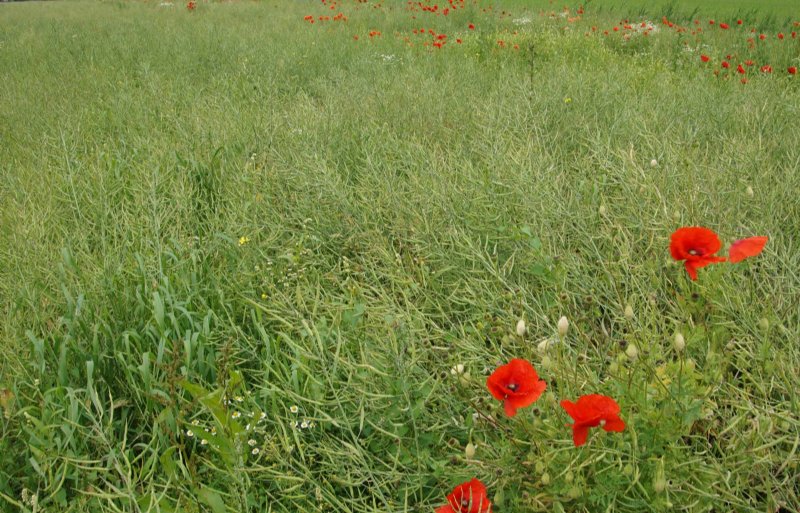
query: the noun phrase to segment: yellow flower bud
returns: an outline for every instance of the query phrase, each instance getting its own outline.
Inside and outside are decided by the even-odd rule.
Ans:
[[[685,348],[685,340],[683,335],[679,332],[675,334],[673,345],[674,349],[678,352],[682,352]]]
[[[557,326],[559,336],[563,337],[567,334],[569,327],[569,322],[566,316],[562,316],[559,320]]]
[[[523,319],[519,319],[516,325],[516,332],[518,336],[523,337],[525,334],[527,330],[525,321]]]

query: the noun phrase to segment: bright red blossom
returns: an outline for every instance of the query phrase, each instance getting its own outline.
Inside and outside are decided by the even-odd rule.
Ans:
[[[513,359],[507,364],[499,367],[487,378],[487,387],[492,396],[496,399],[503,401],[506,414],[510,417],[516,416],[517,409],[529,406],[539,398],[546,388],[546,382],[541,380],[534,368],[528,361],[520,359]]]
[[[731,66],[730,65],[727,61],[723,61],[721,64],[721,65],[723,68],[727,69]]]
[[[683,261],[687,272],[692,280],[697,280],[697,270],[708,265],[726,261],[724,257],[715,256],[716,252],[720,250],[721,243],[718,237],[712,230],[702,227],[684,227],[678,229],[672,234],[670,244],[670,252],[673,259]]]
[[[797,73],[797,67],[793,66],[792,66],[787,69],[788,73],[794,75]]]
[[[571,425],[573,429],[573,440],[576,447],[585,444],[590,428],[600,426],[606,431],[621,432],[625,427],[624,421],[619,417],[620,407],[612,398],[598,394],[580,396],[576,404],[566,399],[561,401],[561,406],[574,421]]]
[[[491,513],[491,503],[487,496],[485,485],[477,479],[473,478],[471,481],[463,483],[455,487],[453,491],[447,496],[448,504],[436,509],[436,513]]]
[[[737,263],[744,259],[751,257],[756,256],[762,252],[765,245],[768,241],[768,237],[764,236],[758,236],[735,241],[731,246],[729,250],[729,261],[732,263]]]
[[[710,58],[709,56],[705,55],[701,55],[700,57],[701,61],[705,63],[705,62],[709,62]]]

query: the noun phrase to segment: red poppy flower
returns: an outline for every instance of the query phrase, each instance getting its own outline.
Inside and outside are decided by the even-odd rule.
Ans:
[[[191,11],[195,9],[196,7],[196,2],[191,0],[187,2],[186,6],[189,11]]]
[[[729,29],[729,25],[726,23],[720,23],[719,26],[721,29],[725,30]]]
[[[784,38],[784,34],[779,32],[777,36],[779,40],[783,40]]]
[[[721,64],[721,65],[723,68],[727,69],[731,66],[730,65],[727,61],[723,61]]]
[[[513,359],[507,364],[499,367],[487,378],[487,388],[493,397],[504,402],[504,410],[510,418],[516,415],[517,409],[529,406],[537,400],[546,388],[546,382],[541,380],[534,368],[528,361],[520,359]]]
[[[787,69],[788,73],[794,75],[797,73],[797,67],[793,66],[792,66]]]
[[[737,21],[737,25],[741,25],[743,24],[743,20],[739,19]]]
[[[590,428],[600,426],[606,431],[621,432],[625,427],[624,421],[619,417],[620,407],[612,398],[598,394],[580,396],[576,404],[566,399],[561,401],[561,406],[575,422],[571,425],[573,429],[573,440],[576,447],[585,444]]]
[[[747,66],[752,66],[756,63],[752,60],[748,59],[749,60],[746,60],[744,64]]]
[[[732,263],[737,263],[744,259],[755,256],[761,253],[769,238],[765,236],[758,236],[735,241],[731,246],[729,250],[729,261]]]
[[[760,34],[759,37],[760,40],[765,40],[767,36],[764,34]]]
[[[468,27],[470,30],[474,30],[475,29],[475,25],[471,23],[468,26]]]
[[[436,513],[491,513],[491,504],[486,494],[486,487],[477,479],[473,478],[472,480],[461,484],[455,487],[451,493],[447,496],[448,504],[436,509]]]
[[[760,68],[761,72],[767,73],[771,73],[772,71],[772,69],[770,65],[764,65]]]
[[[683,260],[687,272],[692,280],[697,280],[697,270],[708,265],[726,261],[724,257],[714,256],[721,247],[721,243],[718,237],[712,230],[702,227],[682,227],[675,231],[671,236],[670,248],[671,256],[678,261]]]
[[[738,73],[743,74],[747,73],[746,72],[745,68],[740,64],[739,64],[737,68]]]
[[[701,55],[700,57],[701,61],[705,63],[709,62],[710,58],[709,56],[705,55]]]

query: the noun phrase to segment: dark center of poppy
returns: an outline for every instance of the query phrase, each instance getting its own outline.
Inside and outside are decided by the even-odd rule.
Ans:
[[[514,383],[512,383],[507,385],[507,388],[513,392],[514,390],[515,392],[518,387],[518,385]]]
[[[690,249],[688,252],[690,255],[695,256],[699,254],[699,252],[698,251],[694,249]]]
[[[467,508],[469,507],[470,503],[468,499],[464,498],[461,502],[462,507]]]

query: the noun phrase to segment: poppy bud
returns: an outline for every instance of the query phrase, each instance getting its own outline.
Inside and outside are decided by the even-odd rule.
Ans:
[[[526,331],[527,330],[525,320],[521,319],[517,322],[516,327],[516,332],[518,336],[522,337],[525,335]]]
[[[538,461],[535,465],[535,471],[538,473],[542,473],[544,472],[546,468],[543,462],[542,461]]]
[[[626,305],[624,312],[624,315],[627,320],[630,321],[634,318],[634,313],[633,309],[630,305]]]
[[[601,205],[598,210],[598,213],[602,216],[604,216],[606,214],[607,210],[605,206],[606,205]]]
[[[563,337],[567,334],[569,327],[569,322],[566,316],[562,316],[559,320],[557,325],[558,331],[559,336]]]
[[[629,359],[634,360],[638,359],[638,348],[633,344],[629,344],[626,349],[625,352]]]
[[[470,459],[474,457],[476,452],[476,447],[473,443],[468,443],[465,448],[465,458]]]
[[[676,221],[680,221],[681,217],[681,215],[679,211],[674,211],[673,214],[673,219]]]
[[[545,353],[550,344],[548,339],[546,339],[542,341],[537,345],[537,350],[541,353]]]
[[[579,486],[574,486],[569,489],[567,493],[568,497],[572,499],[576,499],[580,497],[582,495],[582,491]]]
[[[616,362],[611,362],[611,363],[609,366],[609,372],[613,373],[611,374],[616,374],[619,370],[619,364]]]
[[[452,375],[456,375],[465,373],[464,372],[465,368],[463,364],[457,364],[450,371]]]
[[[564,480],[565,478],[565,482],[570,483],[572,483],[574,480],[574,475],[572,471],[568,471],[565,475]]]
[[[658,166],[658,161],[656,159],[652,159],[650,162],[650,166],[653,167],[653,168]]]
[[[663,477],[657,477],[654,481],[653,483],[654,491],[658,493],[662,493],[666,489],[667,485],[666,479]]]
[[[547,485],[549,484],[551,480],[549,475],[546,471],[541,477],[541,482],[543,485]]]
[[[685,340],[683,335],[679,332],[675,334],[673,346],[676,351],[678,352],[682,352],[685,348]]]
[[[541,361],[541,363],[542,367],[549,370],[552,366],[552,362],[550,358],[548,356],[544,356]]]
[[[763,330],[765,331],[769,329],[770,325],[769,320],[766,318],[761,318],[759,321],[759,327]]]
[[[746,194],[750,197],[753,197],[754,195],[754,191],[752,187],[750,186],[748,186],[746,190]]]

